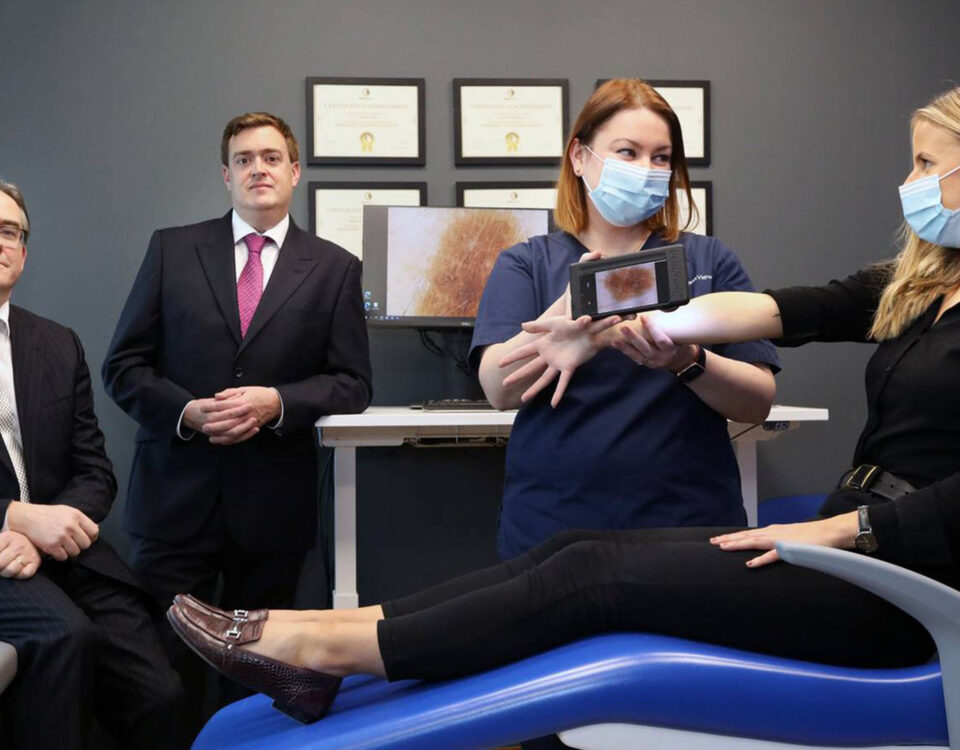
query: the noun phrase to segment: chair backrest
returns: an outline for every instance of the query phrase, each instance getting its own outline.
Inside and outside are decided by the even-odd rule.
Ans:
[[[778,542],[777,548],[781,558],[787,562],[828,573],[855,584],[889,601],[915,618],[928,630],[936,643],[941,668],[943,693],[951,749],[960,750],[960,592],[939,582],[911,570],[855,552],[812,545]]]

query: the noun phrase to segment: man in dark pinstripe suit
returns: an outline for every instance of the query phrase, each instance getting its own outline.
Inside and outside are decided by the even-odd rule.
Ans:
[[[99,535],[98,523],[106,516],[116,492],[116,483],[95,415],[89,375],[80,343],[73,331],[9,303],[10,294],[25,265],[29,220],[21,194],[14,186],[0,182],[0,486],[0,639],[11,643],[18,653],[18,674],[0,701],[0,748],[89,748],[91,718],[96,715],[103,730],[122,740],[122,747],[179,747],[177,728],[182,694],[178,678],[167,663],[149,614],[146,595],[139,589],[129,569]]]

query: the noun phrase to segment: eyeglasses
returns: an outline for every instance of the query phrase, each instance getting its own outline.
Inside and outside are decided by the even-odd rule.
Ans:
[[[14,225],[0,225],[0,245],[8,249],[17,249],[20,245],[25,235],[24,229]]]

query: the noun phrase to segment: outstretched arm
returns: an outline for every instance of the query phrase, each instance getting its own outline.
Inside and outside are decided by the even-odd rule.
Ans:
[[[556,389],[552,401],[554,407],[562,397],[566,385],[575,370],[604,347],[614,346],[642,365],[676,371],[693,360],[687,344],[745,341],[780,336],[782,331],[777,303],[769,295],[749,292],[720,292],[694,298],[686,305],[672,312],[652,311],[625,322],[603,319],[589,327],[548,310],[539,319],[523,324],[524,332],[535,336],[514,346],[498,360],[502,368],[508,365],[513,368],[505,374],[505,383],[516,387],[525,400],[533,397],[559,375],[563,376]],[[736,361],[710,354],[716,378],[711,377],[696,390],[703,400],[725,416],[742,421],[761,421],[768,413],[775,391],[772,373],[765,367]]]
[[[762,293],[736,291],[711,293],[691,299],[689,303],[671,312],[655,311],[643,314],[635,321],[629,321],[618,326],[620,331],[628,327],[636,333],[642,333],[644,319],[648,320],[676,344],[694,343],[707,344],[751,341],[768,338],[779,338],[783,333],[779,307],[772,296]]]

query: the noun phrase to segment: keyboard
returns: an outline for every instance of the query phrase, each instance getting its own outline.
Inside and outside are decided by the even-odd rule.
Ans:
[[[469,399],[439,399],[437,400],[428,400],[412,406],[412,408],[420,408],[426,411],[482,411],[491,410],[494,408],[487,400],[481,399],[477,400]]]

